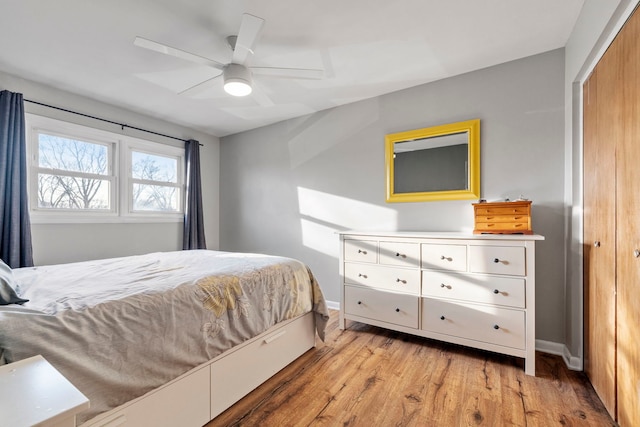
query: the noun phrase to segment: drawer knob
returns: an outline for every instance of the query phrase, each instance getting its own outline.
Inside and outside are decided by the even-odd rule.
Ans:
[[[364,274],[359,273],[358,276],[359,277],[365,278],[365,279],[368,277],[366,276],[368,275]]]
[[[494,289],[493,293],[495,294],[499,294],[499,290],[498,289]]]
[[[494,258],[493,262],[495,263],[499,263],[501,261],[497,258]]]
[[[399,278],[398,279],[397,277],[396,282],[405,284],[408,282],[405,280],[403,280]]]
[[[400,312],[400,309],[398,308],[395,309],[396,312]]]
[[[492,327],[496,330],[500,329],[499,325],[496,324]]]
[[[357,304],[360,305],[362,304],[362,301],[357,301]]]
[[[595,241],[594,243],[594,247],[598,248],[599,246],[600,248],[600,241]]]
[[[445,288],[447,286],[443,283],[441,283],[440,287],[443,288]]]
[[[440,316],[441,321],[442,320],[445,320],[445,316],[441,315],[443,316]]]
[[[366,255],[367,253],[367,251],[359,249],[358,252],[359,253]]]

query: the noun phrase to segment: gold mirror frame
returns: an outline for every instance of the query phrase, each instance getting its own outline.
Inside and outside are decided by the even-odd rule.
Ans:
[[[480,199],[480,119],[465,121],[385,135],[386,197],[386,202],[411,202]],[[396,143],[412,141],[463,133],[468,133],[468,184],[466,189],[441,191],[417,192],[411,192],[395,193],[394,188],[394,147]]]

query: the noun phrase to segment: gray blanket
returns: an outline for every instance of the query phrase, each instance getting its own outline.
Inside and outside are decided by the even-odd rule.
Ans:
[[[78,417],[79,424],[158,387],[227,350],[263,332],[275,324],[313,310],[316,314],[316,329],[323,340],[328,313],[320,288],[308,268],[297,260],[273,256],[205,251],[182,251],[52,266],[14,269],[20,295],[31,300],[23,306],[12,305],[0,307],[0,362],[8,363],[41,354],[91,400],[91,409]]]

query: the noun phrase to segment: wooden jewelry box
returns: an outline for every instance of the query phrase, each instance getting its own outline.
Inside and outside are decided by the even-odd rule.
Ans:
[[[531,223],[531,201],[510,201],[506,202],[477,203],[473,204],[474,208],[474,234],[525,234],[529,235],[533,234]]]

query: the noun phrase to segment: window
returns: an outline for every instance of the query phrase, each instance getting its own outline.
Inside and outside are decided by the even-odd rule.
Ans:
[[[34,222],[116,221],[155,220],[181,220],[183,209],[183,174],[184,148],[152,142],[38,116],[27,114],[29,166],[29,188],[30,206]]]
[[[177,175],[179,158],[163,156],[134,150],[130,150],[131,162],[131,205],[133,211],[180,212],[180,188]]]
[[[38,132],[37,137],[37,165],[36,169],[37,179],[37,209],[66,210],[80,210],[111,211],[113,204],[112,198],[114,177],[110,172],[112,168],[112,144],[84,141],[60,135],[56,135],[51,132]]]

